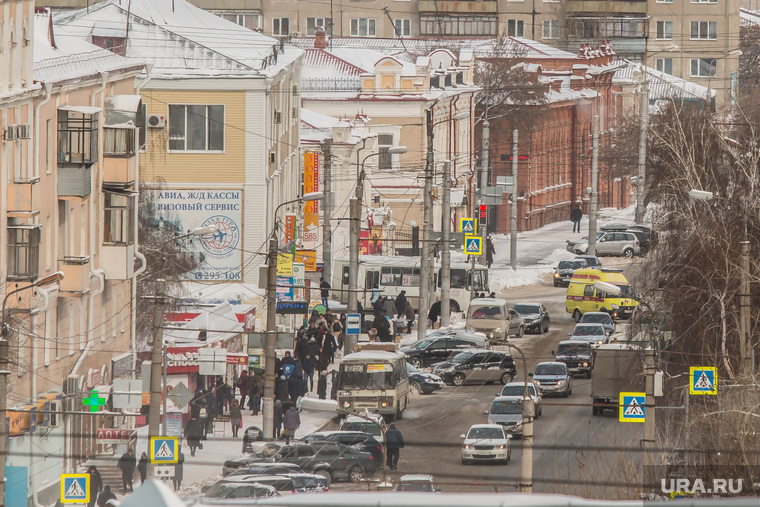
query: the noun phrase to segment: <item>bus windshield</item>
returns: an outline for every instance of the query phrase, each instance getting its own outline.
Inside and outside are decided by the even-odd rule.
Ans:
[[[396,385],[396,376],[394,373],[392,364],[386,363],[372,363],[368,364],[360,363],[341,363],[338,378],[338,389],[361,389],[378,390],[394,389]]]

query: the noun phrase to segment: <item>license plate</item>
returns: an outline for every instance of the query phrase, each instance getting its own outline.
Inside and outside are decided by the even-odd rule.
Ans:
[[[357,402],[359,403],[354,403],[354,407],[359,408],[375,408],[377,407],[377,403]]]
[[[492,454],[474,454],[473,457],[476,458],[491,458],[495,456]]]

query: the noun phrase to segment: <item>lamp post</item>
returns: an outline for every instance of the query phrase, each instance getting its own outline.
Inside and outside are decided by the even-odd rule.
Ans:
[[[164,358],[163,353],[163,321],[166,303],[166,281],[162,278],[163,270],[166,264],[166,259],[163,253],[166,247],[172,242],[191,237],[200,237],[210,234],[214,234],[217,230],[216,226],[207,227],[197,228],[185,234],[173,237],[165,241],[160,248],[164,261],[159,272],[159,277],[156,281],[156,304],[153,317],[153,336],[151,360],[150,381],[150,398],[148,422],[149,428],[149,434],[148,445],[150,445],[150,437],[159,437],[159,428],[161,416],[162,368]],[[153,478],[154,466],[150,459],[148,463],[147,475]]]
[[[507,346],[518,351],[522,358],[524,378],[524,388],[522,408],[522,437],[523,443],[520,484],[520,491],[523,493],[532,493],[533,457],[533,421],[535,413],[535,408],[533,400],[529,393],[528,382],[527,363],[523,351],[508,339]]]
[[[8,370],[9,356],[9,342],[6,338],[9,334],[9,328],[7,323],[8,317],[6,312],[7,308],[7,302],[10,296],[28,289],[51,284],[59,281],[64,278],[64,273],[59,270],[30,284],[7,293],[2,302],[2,309],[0,315],[0,342],[0,421],[4,421],[0,426],[0,507],[5,506],[5,466],[7,451],[7,431],[4,422],[6,418],[8,392],[8,376],[11,372]]]

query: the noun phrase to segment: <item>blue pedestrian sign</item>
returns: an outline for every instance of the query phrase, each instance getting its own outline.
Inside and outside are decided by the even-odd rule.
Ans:
[[[61,474],[61,494],[60,498],[62,503],[88,504],[90,501],[90,483],[90,474]]]
[[[645,403],[646,397],[645,393],[637,392],[621,392],[619,398],[619,418],[620,422],[645,422]]]
[[[151,437],[150,442],[150,458],[152,463],[166,464],[173,463],[177,463],[178,459],[178,438],[162,436],[163,437]]]
[[[357,335],[361,334],[361,315],[357,313],[355,314],[346,314],[346,335]]]
[[[466,255],[482,255],[482,237],[476,236],[465,236],[464,245]]]
[[[464,233],[464,235],[474,235],[477,230],[477,224],[475,218],[460,218],[460,232]]]
[[[717,382],[718,378],[717,373],[717,368],[713,367],[690,367],[690,395],[717,395]]]

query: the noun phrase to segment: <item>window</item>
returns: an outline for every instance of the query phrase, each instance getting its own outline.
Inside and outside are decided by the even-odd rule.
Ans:
[[[350,36],[375,36],[376,32],[376,20],[371,18],[352,18],[350,21]]]
[[[710,58],[704,58],[700,59],[690,59],[691,73],[691,77],[715,77],[717,74],[717,60]]]
[[[135,204],[136,198],[132,193],[112,191],[104,190],[104,244],[128,245],[134,243],[134,235]]]
[[[77,111],[60,109],[58,113],[58,164],[92,164],[98,161],[98,114],[87,114]]]
[[[179,151],[224,151],[224,105],[169,105],[169,149]]]
[[[275,18],[272,20],[273,24],[273,35],[285,36],[289,35],[289,18]]]
[[[307,35],[316,35],[316,27],[323,27],[325,30],[325,34],[329,36],[332,35],[332,29],[333,23],[331,18],[322,18],[308,17],[307,20]]]
[[[105,156],[133,156],[135,152],[135,135],[136,129],[132,128],[104,128],[104,143],[103,148]]]
[[[513,37],[524,37],[524,20],[508,20],[507,25],[507,35]]]
[[[498,17],[476,16],[420,16],[420,34],[423,35],[497,35]]]
[[[569,19],[566,24],[567,36],[573,38],[638,38],[646,36],[647,23],[645,18],[640,17],[602,18],[585,18],[579,17]]]
[[[673,74],[672,66],[673,62],[672,58],[656,58],[656,70],[671,75]]]
[[[705,3],[712,4],[717,3],[717,0],[691,0],[691,3]]]
[[[392,169],[393,154],[388,153],[389,148],[393,146],[393,135],[387,134],[380,134],[378,137],[378,150],[379,154],[378,165],[378,169],[384,170],[388,170]]]
[[[656,0],[656,3],[673,3],[673,0]]]
[[[692,40],[699,39],[708,39],[713,40],[717,39],[717,22],[713,21],[708,22],[700,21],[692,21],[690,25],[691,26],[690,33],[690,37]]]
[[[259,24],[260,16],[256,13],[221,13],[220,16],[224,19],[253,30],[256,30],[260,28],[260,22]]]
[[[395,19],[394,21],[395,33],[397,37],[407,37],[411,36],[411,19]]]
[[[8,241],[8,262],[7,280],[34,280],[38,277],[39,263],[39,248],[41,236],[41,225],[8,225],[7,229]]]
[[[542,38],[547,39],[555,39],[559,38],[559,20],[544,20],[543,23]]]
[[[673,21],[656,21],[656,39],[662,39],[671,40],[673,37]]]

